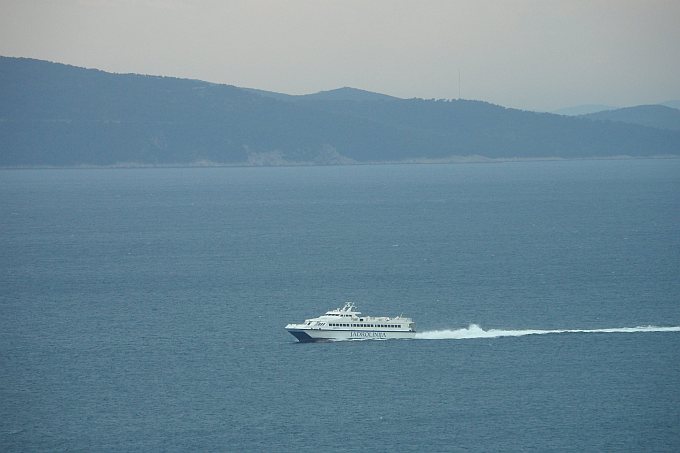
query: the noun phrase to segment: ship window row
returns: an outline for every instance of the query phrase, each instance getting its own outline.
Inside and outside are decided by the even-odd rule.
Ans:
[[[352,324],[346,323],[329,323],[330,326],[335,327],[358,327],[381,328],[395,328],[402,327],[399,325],[390,325],[374,324],[350,323]]]

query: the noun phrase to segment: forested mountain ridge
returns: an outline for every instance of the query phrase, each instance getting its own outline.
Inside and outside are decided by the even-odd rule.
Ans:
[[[276,165],[296,163],[322,164],[442,160],[458,156],[482,156],[488,158],[582,157],[680,155],[680,132],[643,126],[510,109],[478,101],[402,99],[350,88],[344,88],[308,95],[294,96],[186,79],[128,74],[117,74],[31,59],[0,57],[0,166],[60,166],[133,164],[156,165],[181,165],[199,163],[246,165]]]
[[[664,105],[642,105],[603,111],[582,115],[582,117],[594,120],[613,121],[628,123],[663,129],[680,131],[680,110]]]

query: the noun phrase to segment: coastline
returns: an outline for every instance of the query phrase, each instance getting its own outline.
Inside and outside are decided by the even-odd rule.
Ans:
[[[636,160],[671,160],[680,159],[680,155],[663,155],[641,156],[618,155],[610,156],[575,157],[568,158],[551,156],[539,157],[520,157],[492,158],[476,155],[469,156],[454,156],[438,159],[419,158],[391,161],[369,161],[365,162],[351,161],[334,162],[326,163],[311,161],[281,161],[265,163],[260,162],[256,163],[246,161],[242,162],[226,163],[207,161],[197,161],[189,163],[178,163],[156,164],[133,162],[125,162],[106,165],[89,164],[67,165],[38,165],[0,166],[0,170],[43,170],[110,169],[156,169],[179,168],[258,168],[352,166],[401,165],[437,165],[470,164],[514,163],[525,162],[541,162],[552,161],[556,162],[581,161]]]

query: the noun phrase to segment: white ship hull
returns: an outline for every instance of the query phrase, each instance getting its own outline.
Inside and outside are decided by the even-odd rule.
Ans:
[[[362,315],[351,302],[347,302],[342,308],[331,310],[316,318],[307,319],[304,323],[294,324],[289,324],[285,327],[287,331],[297,338],[300,342],[310,342],[356,340],[365,340],[412,339],[416,336],[415,324],[412,319],[401,316],[391,317],[378,317]]]
[[[351,329],[347,330],[335,329],[308,328],[308,326],[296,324],[290,324],[286,326],[286,330],[294,336],[301,342],[343,341],[350,340],[365,340],[414,339],[416,331],[396,331]]]

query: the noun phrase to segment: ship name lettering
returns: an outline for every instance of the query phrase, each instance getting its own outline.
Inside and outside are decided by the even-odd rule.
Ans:
[[[386,338],[387,336],[385,332],[381,332],[361,331],[352,331],[350,335],[350,337],[362,338]]]

